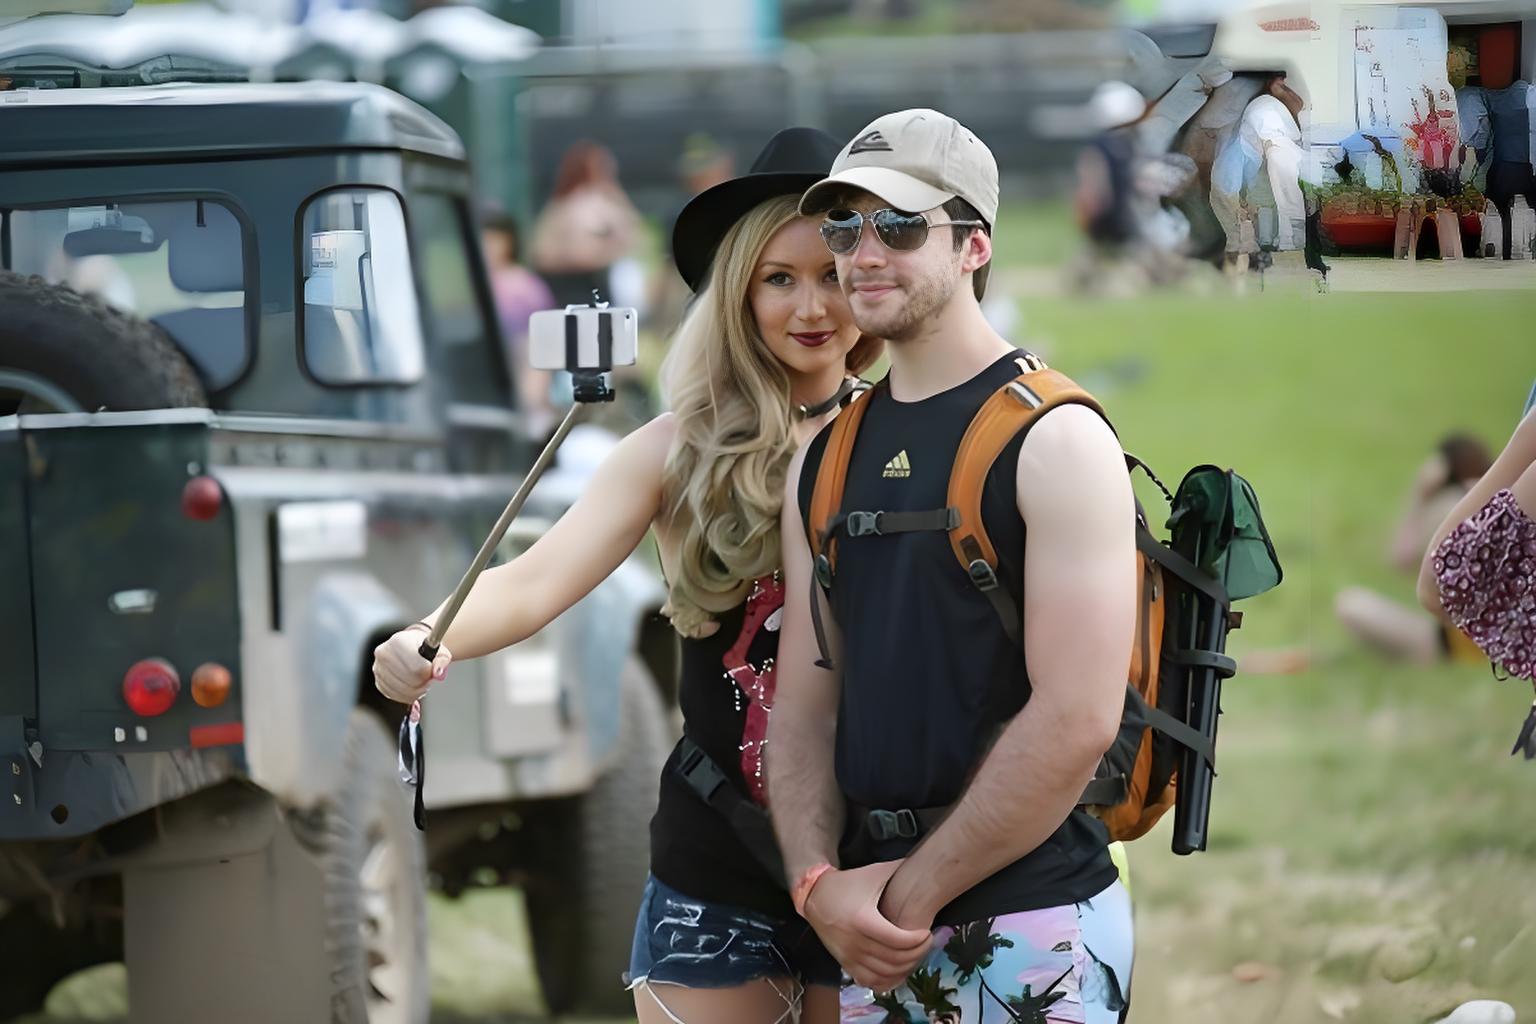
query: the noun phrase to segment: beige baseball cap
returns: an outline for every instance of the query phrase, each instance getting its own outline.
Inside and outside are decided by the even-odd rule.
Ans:
[[[999,198],[998,167],[990,149],[956,120],[933,109],[915,108],[885,115],[868,124],[836,157],[829,176],[810,188],[800,200],[800,213],[809,215],[828,211],[839,185],[867,190],[901,211],[918,212],[932,209],[957,196],[974,206],[991,229],[995,229]],[[990,264],[977,270],[972,281],[978,298],[982,296]]]

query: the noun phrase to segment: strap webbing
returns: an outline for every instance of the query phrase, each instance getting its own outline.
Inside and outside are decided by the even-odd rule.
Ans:
[[[823,587],[830,592],[831,569],[831,553],[839,536],[858,537],[932,531],[945,532],[955,527],[959,521],[957,509],[942,509],[911,511],[853,511],[839,514],[832,519],[824,534],[822,548],[826,562],[826,578],[818,580],[816,571],[812,574],[809,599],[812,623],[819,655],[815,663],[820,668],[834,670],[836,666],[832,658],[823,613]]]
[[[823,597],[820,585],[813,574],[810,581],[809,601],[813,628],[819,656],[815,662],[817,667],[831,671],[837,667],[832,659],[822,612]]]
[[[1164,656],[1174,663],[1186,666],[1213,669],[1222,679],[1229,678],[1236,674],[1237,666],[1235,659],[1225,654],[1202,650],[1180,650],[1164,650]]]
[[[1198,730],[1167,712],[1148,704],[1143,696],[1132,687],[1128,689],[1128,695],[1137,708],[1147,725],[1197,754],[1214,768],[1214,740],[1206,736]]]
[[[729,823],[733,831],[775,882],[781,886],[785,883],[784,867],[769,816],[765,810],[743,796],[719,767],[697,743],[685,735],[681,740],[675,771],[694,792]]]
[[[959,524],[959,512],[952,508],[914,511],[849,511],[834,518],[827,532],[829,542],[840,532],[850,538],[874,535],[890,535],[914,532],[946,532]]]
[[[829,560],[835,561],[836,549],[828,549],[830,523],[841,509],[849,462],[859,426],[870,402],[867,391],[862,398],[851,401],[832,422],[822,459],[817,469],[806,526],[809,544],[813,558],[826,554]]]
[[[1231,601],[1222,584],[1187,558],[1159,542],[1149,531],[1139,527],[1136,531],[1136,542],[1138,550],[1170,571],[1176,578],[1199,591],[1225,609],[1230,608]]]
[[[1124,774],[1110,777],[1093,779],[1085,788],[1078,805],[1111,807],[1126,801],[1130,789]]]

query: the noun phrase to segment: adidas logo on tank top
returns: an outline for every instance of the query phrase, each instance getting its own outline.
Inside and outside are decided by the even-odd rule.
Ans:
[[[882,475],[883,478],[908,478],[911,474],[911,466],[907,451],[903,449],[885,465]]]

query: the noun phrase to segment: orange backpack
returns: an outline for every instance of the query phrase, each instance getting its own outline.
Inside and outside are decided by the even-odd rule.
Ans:
[[[814,484],[807,525],[814,566],[811,607],[822,667],[831,668],[818,588],[829,596],[835,578],[838,538],[928,530],[946,530],[953,553],[972,582],[992,603],[1009,638],[1022,647],[1022,618],[1009,591],[998,580],[998,557],[984,527],[981,512],[983,485],[992,466],[1006,446],[1050,410],[1065,404],[1083,404],[1104,416],[1103,409],[1090,394],[1028,353],[1019,359],[1021,374],[991,395],[977,413],[960,442],[949,481],[946,508],[929,512],[843,511],[842,506],[848,466],[868,399],[855,401],[834,420]],[[1137,510],[1138,614],[1121,730],[1079,803],[1104,822],[1113,840],[1131,840],[1144,835],[1175,802],[1177,766],[1184,747],[1211,764],[1215,742],[1183,719],[1187,711],[1181,687],[1162,685],[1171,660],[1181,665],[1200,664],[1228,677],[1236,670],[1233,660],[1217,652],[1180,652],[1170,630],[1169,584],[1193,586],[1209,595],[1220,588],[1211,577],[1152,535],[1139,504]],[[1139,466],[1157,481],[1145,465],[1127,454],[1128,468]]]

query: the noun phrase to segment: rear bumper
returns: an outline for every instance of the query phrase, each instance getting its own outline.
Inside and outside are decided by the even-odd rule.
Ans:
[[[72,838],[87,835],[109,825],[245,773],[244,749],[238,745],[197,750],[128,752],[51,750],[30,749],[19,717],[0,717],[0,842]]]

